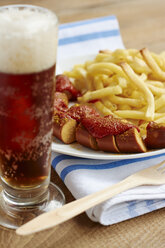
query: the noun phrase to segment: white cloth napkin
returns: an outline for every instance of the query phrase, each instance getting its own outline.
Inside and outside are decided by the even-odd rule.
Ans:
[[[150,157],[112,161],[113,160],[95,160],[70,156],[52,152],[52,165],[72,194],[76,199],[80,198],[114,184],[120,181],[139,170],[143,169],[160,162],[165,159],[165,154],[157,155]],[[76,57],[93,54],[97,54],[100,49],[108,49],[113,50],[119,48],[124,48],[123,43],[120,35],[118,22],[115,16],[106,17],[83,21],[60,25],[59,32],[59,44],[57,61],[59,66],[65,60],[70,60],[74,57]],[[129,190],[118,195],[99,205],[94,207],[87,211],[87,214],[92,221],[99,222],[104,225],[108,225],[116,223],[156,210],[165,206],[165,185],[159,186],[147,186],[139,187]]]

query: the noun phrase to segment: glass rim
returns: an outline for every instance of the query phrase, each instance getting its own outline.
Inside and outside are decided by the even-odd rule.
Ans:
[[[57,25],[58,23],[58,18],[55,12],[47,8],[35,5],[27,4],[13,4],[9,5],[11,4],[8,5],[0,6],[0,13],[3,9],[16,8],[26,8],[33,9],[37,9],[43,12],[52,14],[55,18],[56,22]]]

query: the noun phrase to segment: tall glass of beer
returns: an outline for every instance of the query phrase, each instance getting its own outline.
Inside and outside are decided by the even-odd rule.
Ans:
[[[40,7],[28,5],[11,5],[0,7],[0,175],[1,179],[0,206],[0,225],[12,228],[16,228],[29,220],[42,213],[57,207],[64,203],[64,196],[60,189],[55,185],[50,183],[51,157],[51,150],[53,119],[53,113],[54,79],[56,60],[58,20],[54,13],[46,9]]]

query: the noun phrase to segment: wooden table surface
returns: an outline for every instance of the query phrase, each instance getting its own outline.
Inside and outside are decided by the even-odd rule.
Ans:
[[[45,248],[49,247],[54,248],[119,248],[133,248],[137,247],[144,248],[165,248],[165,208],[145,215],[107,227],[102,226],[89,220],[85,214],[82,214],[69,221],[54,228],[37,234],[24,237],[17,236],[14,231],[0,228],[0,248]],[[147,47],[155,52],[159,52],[165,50],[165,0],[81,0],[29,0],[25,1],[11,0],[0,0],[0,6],[10,4],[19,4],[17,3],[39,5],[48,8],[56,12],[59,19],[60,23],[64,23],[115,14],[118,18],[124,43],[127,48],[140,48]],[[52,171],[52,180],[61,187],[66,196],[67,203],[73,199],[70,193],[54,171]]]

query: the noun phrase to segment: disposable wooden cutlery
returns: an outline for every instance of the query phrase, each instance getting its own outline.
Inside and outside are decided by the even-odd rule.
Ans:
[[[99,204],[120,193],[127,190],[138,186],[145,185],[160,185],[165,183],[165,160],[163,162],[143,170],[137,172],[137,173],[133,174],[122,181],[114,185],[92,194],[82,198],[69,203],[61,207],[47,213],[45,213],[37,217],[25,224],[20,227],[15,232],[20,235],[28,235],[40,231],[53,227],[57,225],[74,217],[92,207]]]

